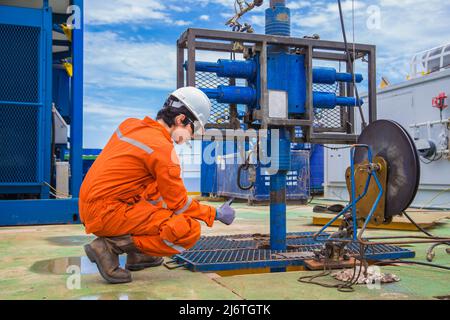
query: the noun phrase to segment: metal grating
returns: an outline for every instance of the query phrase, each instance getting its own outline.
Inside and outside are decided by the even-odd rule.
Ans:
[[[196,87],[203,88],[215,88],[221,85],[229,85],[229,78],[222,78],[213,73],[203,72],[196,72]],[[216,124],[229,124],[230,115],[229,104],[218,103],[215,99],[211,99],[212,104],[211,115],[207,123]]]
[[[35,103],[39,102],[39,51],[40,27],[21,26],[15,25],[0,24],[0,101],[9,102],[31,102]]]
[[[38,156],[37,152],[38,138],[38,116],[39,108],[35,106],[23,105],[18,106],[16,105],[0,104],[0,183],[37,182],[37,174]]]
[[[276,251],[263,248],[268,246],[270,236],[259,234],[247,234],[224,236],[201,237],[195,246],[189,250],[181,254],[174,256],[174,260],[179,264],[184,266],[193,271],[211,271],[245,269],[246,268],[282,267],[303,265],[303,260],[314,258],[314,250],[320,249],[324,242],[312,240],[313,232],[300,232],[287,234],[287,251]],[[415,256],[414,252],[410,250],[390,245],[375,245],[367,248],[366,257],[372,260],[411,258]],[[350,255],[357,256],[359,251],[358,243],[351,243],[348,248]]]
[[[342,128],[343,126],[342,112],[341,107],[336,107],[333,109],[314,109],[314,126],[318,128]],[[322,84],[313,84],[313,91],[326,92],[330,92],[339,95],[339,84],[337,83],[332,85]]]
[[[39,27],[0,24],[0,134],[1,138],[0,147],[0,183],[27,183],[38,182],[38,148],[39,118],[40,106],[35,104],[40,103],[40,89],[39,85],[41,60],[39,56],[41,31]]]

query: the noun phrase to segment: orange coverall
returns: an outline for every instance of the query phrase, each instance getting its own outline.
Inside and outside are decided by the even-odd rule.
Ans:
[[[162,125],[146,116],[143,120],[130,118],[122,122],[88,172],[81,186],[79,201],[80,217],[86,228],[86,233],[92,233],[98,236],[117,236],[131,234],[135,245],[144,253],[155,256],[168,256],[179,253],[194,246],[200,236],[201,227],[198,220],[204,221],[211,228],[215,218],[215,208],[201,204],[188,196],[180,175],[181,171],[171,138],[168,132]]]

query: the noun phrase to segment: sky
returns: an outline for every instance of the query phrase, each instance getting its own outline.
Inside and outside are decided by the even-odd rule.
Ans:
[[[189,27],[229,30],[225,23],[234,13],[234,0],[167,0],[163,1],[149,0],[85,0],[84,110],[84,148],[102,148],[120,123],[128,117],[142,118],[147,115],[154,118],[169,93],[176,88],[176,40]],[[433,0],[342,0],[348,41],[377,45],[377,80],[386,77],[392,84],[404,81],[409,72],[409,62],[415,53],[450,42],[450,1]],[[318,33],[323,40],[342,41],[337,0],[288,0],[287,4],[291,11],[291,34],[294,38]],[[240,21],[251,23],[257,33],[264,33],[264,11],[270,2],[266,0],[262,6],[251,11]]]

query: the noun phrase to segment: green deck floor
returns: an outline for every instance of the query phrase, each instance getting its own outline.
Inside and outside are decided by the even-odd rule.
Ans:
[[[401,278],[400,282],[392,284],[382,285],[380,289],[370,289],[365,286],[357,286],[354,293],[341,293],[334,289],[329,289],[297,282],[298,277],[312,272],[300,271],[238,275],[223,277],[212,274],[195,273],[182,269],[169,270],[162,266],[133,273],[133,282],[128,284],[112,285],[106,284],[99,274],[81,274],[78,290],[76,278],[66,272],[67,265],[80,263],[80,257],[84,256],[83,244],[90,242],[93,236],[86,235],[81,225],[58,225],[54,226],[0,227],[0,299],[432,299],[437,296],[450,295],[450,271],[415,265],[409,265],[382,267],[382,272],[392,272]],[[226,226],[219,223],[211,229],[204,226],[204,235],[211,235],[249,233],[269,233],[269,206],[247,206],[242,203],[236,203],[237,217],[233,225]],[[311,206],[289,205],[287,211],[288,232],[318,230],[317,226],[311,225],[313,215]],[[450,236],[450,219],[444,219],[430,231],[439,236]],[[446,253],[444,247],[437,247],[434,263],[450,266],[450,255]],[[412,234],[410,231],[369,230],[367,234],[374,235]],[[428,245],[413,245],[417,260],[425,261],[425,251]],[[320,280],[335,284],[332,278],[325,278]],[[47,263],[57,258],[52,265]]]

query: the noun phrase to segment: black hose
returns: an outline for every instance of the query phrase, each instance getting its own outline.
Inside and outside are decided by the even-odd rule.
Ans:
[[[436,264],[418,261],[406,260],[393,260],[391,261],[383,261],[379,263],[374,263],[377,264],[386,264],[393,263],[414,264],[421,265],[438,268],[448,270],[450,270],[450,267],[445,266]]]
[[[357,87],[355,83],[355,79],[352,61],[350,57],[347,40],[344,22],[342,9],[340,0],[338,0],[338,3],[340,19],[341,27],[344,40],[345,48],[347,59],[348,67],[350,68],[350,72],[352,75],[353,82],[353,86],[355,91],[356,98],[361,119],[362,129],[363,129],[367,126],[362,110],[360,103],[359,95]]]
[[[242,164],[238,167],[237,178],[237,183],[238,187],[242,190],[249,190],[254,187],[254,182],[252,182],[247,186],[242,186],[241,181],[241,174],[242,170],[248,171],[247,170],[249,169],[250,165],[247,163],[243,164]]]
[[[424,229],[419,225],[404,211],[402,211],[402,212],[411,223],[419,230],[428,236],[434,238],[436,238],[436,236],[435,236]],[[445,244],[450,245],[450,243],[446,242],[445,243]]]
[[[450,245],[450,243],[449,242],[445,242],[443,243],[436,243],[430,246],[427,250],[426,254],[426,258],[430,263],[434,258],[434,248],[440,245]],[[436,238],[435,236],[428,232],[420,226],[404,211],[402,211],[402,212],[413,225],[419,230],[423,233],[432,238]]]

